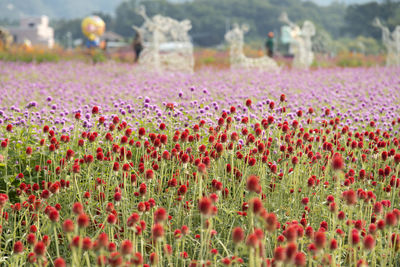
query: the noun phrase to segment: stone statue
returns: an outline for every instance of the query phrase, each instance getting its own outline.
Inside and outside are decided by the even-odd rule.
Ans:
[[[312,63],[314,59],[314,55],[312,49],[312,42],[311,38],[315,35],[316,32],[314,24],[310,21],[306,20],[303,24],[302,28],[290,21],[286,13],[284,11],[279,19],[282,22],[287,24],[291,28],[290,34],[291,36],[289,49],[290,53],[294,54],[293,67],[301,69],[308,69]]]
[[[132,26],[140,35],[144,43],[144,48],[140,56],[139,61],[140,65],[150,68],[150,70],[163,71],[178,71],[193,72],[194,65],[193,46],[190,40],[188,33],[192,26],[189,20],[178,21],[174,19],[160,15],[156,15],[151,18],[147,16],[146,11],[144,6],[140,6],[137,12],[143,17],[145,21],[141,27]]]
[[[280,69],[276,62],[274,60],[267,56],[256,58],[249,58],[245,56],[243,51],[244,37],[244,33],[248,31],[248,27],[245,25],[240,26],[237,24],[235,24],[232,30],[231,30],[225,34],[225,40],[229,43],[230,47],[230,64],[232,69],[254,69],[270,71],[279,71]]]
[[[388,28],[388,27],[383,26],[381,22],[378,18],[374,18],[373,25],[381,29],[382,31],[382,41],[386,48],[387,49],[386,66],[400,66],[400,25],[396,26],[393,32],[391,34],[390,32]]]

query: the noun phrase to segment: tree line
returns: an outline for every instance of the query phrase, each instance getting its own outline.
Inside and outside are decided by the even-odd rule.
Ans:
[[[246,23],[251,28],[246,37],[247,41],[264,39],[270,30],[279,33],[282,23],[278,20],[279,16],[283,11],[287,12],[290,19],[297,23],[301,23],[306,19],[314,22],[319,33],[323,35],[321,38],[333,40],[341,38],[354,38],[358,37],[380,39],[381,34],[379,30],[372,25],[373,18],[377,17],[392,30],[396,25],[400,25],[400,1],[393,1],[387,0],[381,3],[373,2],[364,4],[346,5],[338,3],[334,3],[329,6],[319,6],[314,3],[295,0],[217,0],[195,0],[179,3],[175,3],[165,0],[129,0],[121,3],[117,8],[114,15],[96,13],[104,19],[107,25],[107,29],[115,32],[128,39],[133,37],[134,32],[131,26],[136,25],[140,26],[143,22],[143,18],[135,12],[139,5],[144,5],[149,16],[160,14],[180,20],[189,19],[193,25],[190,34],[194,43],[199,46],[213,46],[223,43],[224,33],[235,23]],[[57,39],[62,41],[65,37],[67,32],[71,32],[73,38],[82,38],[80,27],[81,19],[59,20],[53,22]]]

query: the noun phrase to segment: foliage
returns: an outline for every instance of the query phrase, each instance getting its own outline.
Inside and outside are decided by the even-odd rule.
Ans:
[[[380,3],[372,2],[366,4],[360,5],[351,5],[346,9],[346,13],[344,19],[346,23],[345,24],[342,29],[343,34],[346,34],[351,37],[363,36],[370,37],[377,39],[381,39],[381,30],[377,28],[372,25],[373,20],[377,17],[381,19],[383,23],[393,30],[396,25],[400,25],[400,2],[396,1],[385,1],[384,3]]]
[[[82,20],[80,19],[66,20],[62,19],[62,20],[51,21],[51,25],[54,29],[54,36],[57,41],[66,48],[69,44],[67,43],[70,41],[68,38],[68,34],[71,34],[70,35],[71,41],[77,39],[83,39],[84,35],[82,34],[81,25]]]
[[[44,62],[55,62],[59,61],[60,57],[60,53],[63,49],[56,49],[52,50],[41,47],[35,47],[27,49],[26,47],[20,46],[14,46],[7,50],[0,50],[0,60],[5,61],[11,61],[18,62],[16,61],[41,63]]]
[[[106,20],[107,30],[114,31],[129,39],[135,34],[131,25],[139,25],[144,21],[135,11],[140,4],[145,4],[150,16],[158,13],[181,20],[188,19],[192,21],[193,28],[190,33],[195,44],[202,46],[211,46],[223,43],[223,37],[228,28],[232,27],[233,23],[247,23],[251,28],[246,38],[260,42],[264,39],[269,31],[274,31],[278,38],[282,23],[277,20],[281,12],[286,11],[293,22],[300,23],[307,19],[313,21],[319,30],[323,32],[322,40],[326,40],[326,33],[330,35],[333,40],[346,36],[353,37],[362,36],[380,39],[381,34],[379,30],[371,25],[373,19],[377,16],[392,30],[394,26],[400,24],[400,1],[386,1],[379,3],[374,2],[363,4],[355,4],[347,6],[334,1],[330,6],[319,6],[311,2],[292,0],[273,0],[269,1],[259,0],[244,1],[240,0],[200,0],[173,2],[162,0],[145,1],[141,0],[115,1],[102,1],[96,4],[97,10],[96,14]],[[66,46],[66,33],[71,32],[73,39],[82,38],[80,30],[80,22],[83,17],[90,14],[88,10],[94,5],[91,1],[70,1],[67,6],[58,0],[50,4],[42,0],[36,0],[28,6],[20,2],[15,3],[15,9],[33,15],[46,14],[56,17],[52,22],[57,40]],[[15,24],[15,16],[12,21],[5,19],[0,24],[5,25],[11,23]],[[115,8],[115,17],[109,14]],[[0,11],[2,5],[7,5],[0,0]],[[32,7],[30,11],[26,10],[27,6]],[[326,48],[331,48],[328,44]]]
[[[97,49],[91,53],[93,63],[101,63],[106,61],[107,59],[104,53],[103,52],[103,51]]]
[[[223,0],[219,1],[207,0],[202,0],[180,3],[171,3],[161,0],[157,0],[149,2],[143,1],[143,4],[147,7],[149,15],[153,15],[158,13],[178,19],[187,19],[191,20],[193,27],[191,34],[195,43],[202,46],[206,46],[219,44],[223,42],[223,37],[228,27],[232,27],[233,23],[245,23],[250,26],[249,39],[263,39],[269,31],[279,32],[281,24],[278,19],[281,12],[286,11],[293,20],[298,21],[310,19],[328,29],[332,34],[336,35],[341,25],[341,17],[344,13],[345,9],[345,5],[335,4],[329,7],[321,7],[309,2],[304,3],[296,0],[274,1],[267,2],[260,0],[245,1],[235,0]],[[142,1],[131,0],[121,4],[116,11],[116,24],[115,31],[125,36],[129,36],[133,34],[131,27],[133,24],[137,25],[142,22],[141,17],[136,14],[135,10]]]

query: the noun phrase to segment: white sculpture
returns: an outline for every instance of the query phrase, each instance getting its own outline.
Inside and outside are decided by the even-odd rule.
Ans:
[[[279,20],[289,25],[291,30],[290,35],[291,35],[290,46],[289,51],[294,54],[293,67],[303,69],[308,69],[312,63],[314,59],[314,55],[312,51],[312,42],[311,38],[315,35],[316,32],[314,24],[310,21],[306,20],[303,24],[302,29],[296,24],[292,23],[285,12],[280,16]]]
[[[255,69],[271,71],[279,71],[280,69],[275,61],[269,57],[265,56],[257,58],[249,58],[245,56],[243,51],[244,37],[244,33],[248,31],[248,27],[246,25],[242,25],[241,27],[237,24],[235,24],[232,30],[231,30],[225,34],[225,40],[229,43],[230,47],[230,64],[232,69]]]
[[[386,48],[387,49],[386,66],[400,66],[400,25],[396,26],[395,30],[390,34],[390,32],[388,28],[382,25],[381,21],[377,18],[375,18],[374,22],[373,20],[373,25],[381,29],[382,31],[382,41]]]
[[[192,26],[189,20],[178,21],[168,17],[157,15],[151,18],[148,17],[144,6],[140,6],[138,12],[145,20],[143,24],[140,28],[135,26],[132,27],[140,34],[144,44],[144,48],[139,59],[139,64],[151,70],[162,71],[180,71],[193,72],[194,65],[193,46],[191,42],[188,33]]]

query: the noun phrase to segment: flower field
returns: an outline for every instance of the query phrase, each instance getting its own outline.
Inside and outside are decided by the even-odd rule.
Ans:
[[[93,65],[74,62],[27,64],[0,62],[0,192],[0,261],[2,266],[304,266],[396,266],[400,261],[400,68],[321,69],[312,71],[284,71],[280,74],[203,69],[193,74],[165,74],[140,73],[132,65],[112,63]]]

